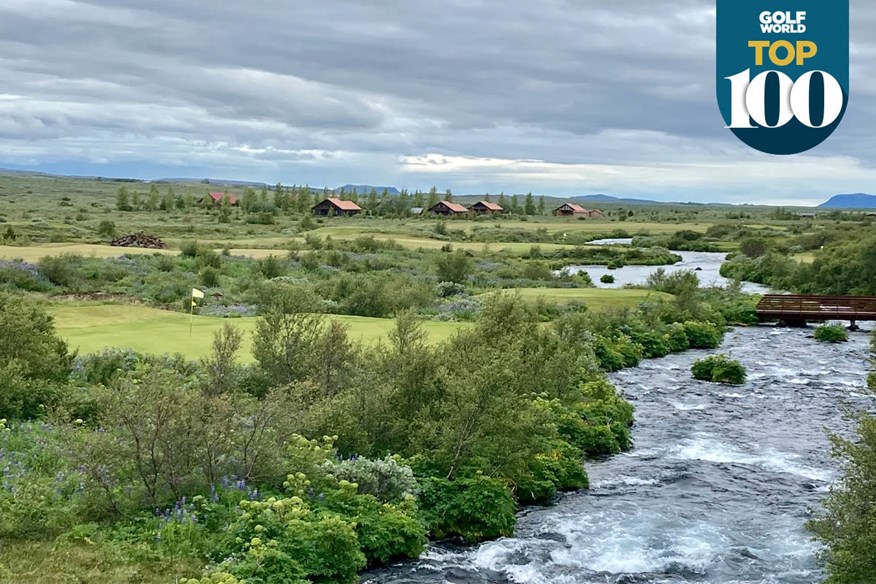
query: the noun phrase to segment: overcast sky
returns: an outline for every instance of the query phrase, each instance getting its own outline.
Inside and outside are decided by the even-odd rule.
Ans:
[[[103,176],[227,178],[336,187],[347,182],[427,189],[433,185],[460,193],[532,192],[557,196],[597,193],[667,200],[807,204],[844,192],[876,192],[876,73],[874,69],[876,6],[853,2],[851,102],[843,124],[825,144],[805,155],[777,158],[750,150],[725,129],[715,101],[713,0],[212,0],[1,0],[0,5],[0,167]]]

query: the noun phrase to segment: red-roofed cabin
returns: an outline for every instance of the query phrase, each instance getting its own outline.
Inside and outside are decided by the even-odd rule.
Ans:
[[[594,218],[599,218],[604,217],[604,213],[599,210],[589,210],[573,203],[567,203],[554,210],[554,215],[561,216],[576,216]]]
[[[352,201],[346,201],[336,198],[328,198],[311,208],[313,214],[319,216],[340,215],[347,216],[356,215],[362,212],[362,208]]]
[[[428,209],[428,213],[434,215],[453,216],[466,214],[470,211],[467,208],[460,204],[447,201],[440,201],[440,202]]]
[[[219,192],[215,192],[213,193],[209,193],[207,197],[201,198],[198,202],[198,204],[203,204],[206,202],[210,202],[214,206],[220,205],[225,197],[228,197],[229,206],[239,206],[239,200],[236,196],[229,193]]]
[[[484,215],[503,213],[503,209],[500,205],[486,201],[479,201],[469,207],[469,210],[475,213]]]

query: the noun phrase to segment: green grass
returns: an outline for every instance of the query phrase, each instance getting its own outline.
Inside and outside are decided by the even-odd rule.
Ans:
[[[251,349],[252,334],[257,318],[240,318],[228,319],[200,316],[190,317],[186,314],[137,305],[105,304],[90,302],[67,302],[50,306],[58,332],[71,346],[82,354],[97,352],[107,348],[123,348],[151,354],[180,353],[191,359],[202,357],[210,353],[213,335],[228,322],[244,332],[244,345],[241,352],[241,361],[252,362]],[[574,301],[584,302],[591,310],[628,307],[633,308],[646,299],[668,298],[668,295],[647,290],[627,289],[574,289],[524,288],[507,292],[516,292],[525,300],[543,299],[547,302],[564,305]],[[329,317],[348,325],[351,339],[371,344],[385,339],[394,326],[394,320],[340,315],[333,315]],[[423,326],[430,342],[437,343],[446,339],[456,331],[470,325],[463,323],[424,321]]]
[[[0,582],[22,584],[66,584],[76,582],[95,584],[117,584],[122,583],[161,584],[178,581],[181,577],[194,577],[199,575],[202,566],[196,561],[140,563],[125,557],[110,545],[87,542],[81,543],[59,544],[53,541],[12,541],[0,540]]]
[[[630,289],[590,288],[568,289],[542,288],[522,288],[514,290],[525,300],[535,300],[541,298],[548,302],[563,305],[572,302],[584,302],[590,310],[599,310],[615,308],[634,308],[643,301],[649,299],[666,299],[672,297],[667,294],[648,290]]]
[[[124,254],[141,255],[151,255],[156,253],[176,255],[180,252],[176,250],[166,250],[114,247],[106,245],[86,244],[74,244],[49,244],[25,246],[0,246],[0,259],[10,260],[19,259],[32,263],[38,262],[42,257],[57,256],[64,254],[73,254],[85,257],[106,258],[118,257]],[[271,255],[282,257],[290,252],[284,249],[234,248],[229,251],[232,256],[241,256],[256,259],[261,259]],[[219,252],[223,249],[217,246],[215,251]]]
[[[149,354],[180,353],[190,358],[198,358],[209,354],[214,333],[222,328],[225,323],[233,324],[245,333],[241,359],[246,362],[251,361],[251,341],[257,318],[226,319],[196,316],[191,319],[188,315],[142,306],[113,304],[71,303],[50,306],[59,334],[82,354],[100,351],[106,348],[127,348]],[[394,320],[351,316],[331,316],[348,326],[351,338],[369,344],[385,338],[394,325]],[[430,342],[437,343],[447,338],[466,324],[426,321],[423,325]],[[192,333],[189,337],[190,321]]]
[[[67,254],[74,254],[86,257],[106,258],[117,257],[126,253],[150,255],[156,253],[175,254],[179,252],[151,249],[114,247],[106,245],[82,244],[68,244],[56,243],[52,244],[25,246],[0,246],[0,259],[21,259],[27,262],[36,262],[43,257]]]

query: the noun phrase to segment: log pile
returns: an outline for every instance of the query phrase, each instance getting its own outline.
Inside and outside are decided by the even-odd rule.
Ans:
[[[114,240],[111,243],[112,246],[123,247],[150,248],[151,249],[167,249],[167,244],[157,237],[149,235],[142,232],[124,236]]]

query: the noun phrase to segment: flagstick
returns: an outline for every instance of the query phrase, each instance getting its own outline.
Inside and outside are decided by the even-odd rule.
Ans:
[[[190,340],[192,337],[193,317],[193,312],[195,304],[194,298],[192,298],[190,312]]]

